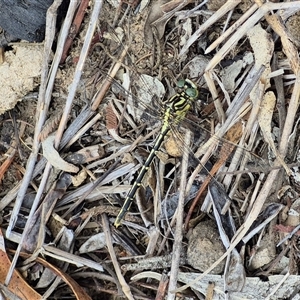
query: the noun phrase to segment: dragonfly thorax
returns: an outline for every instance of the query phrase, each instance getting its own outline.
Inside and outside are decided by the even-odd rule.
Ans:
[[[165,126],[169,121],[170,122],[177,124],[182,121],[185,117],[187,113],[198,96],[198,90],[196,85],[190,80],[186,79],[187,80],[182,80],[178,81],[177,85],[180,90],[177,94],[174,95],[165,102],[164,118],[164,122]]]

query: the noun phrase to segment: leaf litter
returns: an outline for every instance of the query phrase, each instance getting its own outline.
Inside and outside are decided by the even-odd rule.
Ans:
[[[77,299],[96,299],[107,294],[122,295],[130,299],[175,298],[175,291],[197,298],[200,294],[207,299],[282,299],[292,296],[297,289],[299,257],[298,250],[299,237],[295,229],[300,222],[297,200],[299,191],[296,171],[299,136],[298,132],[299,64],[297,45],[293,40],[291,24],[297,24],[300,2],[264,3],[228,2],[203,5],[194,10],[195,2],[181,0],[174,6],[173,1],[161,1],[134,15],[127,13],[137,8],[124,3],[114,8],[106,2],[82,3],[77,13],[79,17],[85,12],[77,37],[73,38],[67,59],[58,67],[63,52],[60,47],[70,31],[71,19],[77,7],[71,2],[66,21],[61,28],[54,57],[45,52],[36,112],[36,117],[30,119],[28,126],[35,127],[35,132],[24,131],[21,147],[27,146],[23,159],[14,153],[15,163],[4,169],[1,180],[5,183],[0,202],[3,220],[1,228],[5,239],[4,254],[14,250],[12,263],[1,265],[2,284],[12,283],[30,291],[25,283],[38,288],[36,292],[47,298],[68,296]],[[155,162],[136,198],[138,206],[133,205],[119,230],[111,226],[135,177],[135,173],[143,164],[153,144],[153,120],[139,121],[142,116],[132,118],[131,113],[124,110],[125,105],[134,111],[136,98],[127,93],[113,92],[111,84],[121,87],[123,83],[111,79],[120,71],[131,76],[126,86],[135,96],[138,92],[145,95],[157,87],[145,83],[148,77],[163,82],[167,92],[166,98],[172,95],[175,78],[187,77],[209,90],[208,102],[203,109],[195,107],[195,113],[207,111],[205,123],[217,136],[232,141],[231,153],[216,158],[217,138],[210,139],[198,149],[196,132],[191,146],[193,152],[203,154],[199,157],[203,163],[210,157],[214,166],[210,168],[216,179],[202,184],[202,191],[193,205],[182,199],[189,198],[188,186],[201,188],[201,172],[191,170],[194,164],[184,170],[177,167],[180,161],[171,157]],[[107,23],[118,23],[125,34],[109,43],[105,31],[110,31],[109,25],[103,25],[103,15]],[[22,284],[12,276],[18,256],[22,261]],[[13,139],[2,129],[1,134],[1,149],[4,154]],[[68,173],[80,171],[85,175],[74,186]],[[16,107],[17,124],[26,119],[17,110],[32,104],[21,102]],[[129,47],[130,59],[117,51],[122,38],[122,44]],[[68,289],[46,272],[50,269],[68,285]],[[51,130],[41,132],[46,119],[52,118]],[[252,164],[253,156],[267,163],[258,167]],[[34,196],[29,206],[22,199],[30,193]],[[53,36],[49,34],[44,42],[50,50]],[[64,109],[61,118],[55,117],[57,107]],[[149,97],[148,104],[150,111],[157,110]],[[7,112],[2,117],[3,129],[9,116]],[[180,209],[165,204],[168,199],[175,203]],[[41,135],[45,140],[43,150],[39,149]],[[161,211],[161,202],[165,211],[169,206],[172,211],[165,214]],[[133,69],[145,76],[137,79]],[[134,270],[140,270],[140,275],[133,277]],[[183,151],[184,160],[189,160],[187,152]],[[238,157],[236,149],[246,153]],[[265,276],[269,281],[263,282],[259,276]],[[119,163],[125,154],[127,162]],[[166,278],[170,280],[169,285],[162,283]],[[47,137],[54,130],[56,135]],[[215,234],[209,234],[213,226]],[[53,66],[48,70],[48,61]],[[55,20],[56,14],[49,14]],[[201,41],[205,37],[206,45]]]

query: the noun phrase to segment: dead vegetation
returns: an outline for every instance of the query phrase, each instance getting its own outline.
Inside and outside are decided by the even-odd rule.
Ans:
[[[11,111],[1,116],[1,159],[0,174],[2,189],[0,203],[2,221],[1,232],[1,262],[0,273],[2,292],[7,299],[98,299],[121,296],[131,299],[173,299],[177,297],[199,299],[291,299],[299,292],[299,183],[298,162],[299,158],[298,107],[300,89],[298,39],[300,1],[288,2],[211,1],[203,3],[195,1],[156,1],[134,14],[138,4],[115,1],[82,1],[78,7],[73,0],[59,32],[55,31],[56,11],[62,1],[56,0],[48,11],[38,100],[24,100]],[[149,170],[130,210],[119,229],[112,226],[137,172],[145,161],[160,129],[156,124],[161,114],[160,103],[173,95],[176,81],[181,78],[189,78],[207,91],[199,91],[206,101],[205,105],[196,104],[186,123],[186,130],[176,127],[173,143],[167,141]],[[209,176],[201,171],[204,166],[211,171]],[[180,151],[170,152],[177,144]],[[24,92],[13,97],[24,97]]]

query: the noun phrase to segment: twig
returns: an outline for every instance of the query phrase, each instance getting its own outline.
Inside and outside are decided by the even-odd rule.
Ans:
[[[119,59],[116,63],[112,69],[109,74],[109,76],[107,76],[98,92],[98,93],[92,105],[92,110],[95,111],[98,107],[103,98],[110,86],[112,82],[112,80],[110,79],[114,78],[120,67],[121,66],[125,56],[127,54],[128,48],[129,47],[125,47],[121,54]]]
[[[76,15],[72,24],[70,28],[70,30],[66,40],[60,62],[61,65],[65,60],[68,54],[69,49],[72,44],[72,43],[78,32],[81,24],[87,7],[89,3],[89,1],[87,0],[82,0],[78,9]]]
[[[276,10],[289,8],[291,5],[291,3],[275,3],[267,2],[260,7],[235,33],[224,45],[217,53],[206,67],[206,70],[212,70],[225,56],[240,39],[262,18],[271,10]],[[292,3],[294,8],[300,7],[300,1],[296,1]]]
[[[101,118],[101,115],[99,113],[94,116],[94,117],[79,130],[77,132],[70,140],[66,146],[66,148],[68,148],[84,134],[90,128]]]
[[[180,186],[180,192],[177,209],[176,210],[176,226],[174,242],[173,248],[173,252],[171,270],[169,284],[167,299],[170,300],[175,299],[175,295],[172,291],[176,288],[179,265],[182,245],[183,232],[182,234],[183,226],[183,221],[184,201],[185,197],[186,181],[187,177],[186,177],[188,165],[188,159],[189,155],[188,151],[185,151],[183,156]],[[185,144],[189,146],[191,139],[191,132],[187,130],[185,137]]]

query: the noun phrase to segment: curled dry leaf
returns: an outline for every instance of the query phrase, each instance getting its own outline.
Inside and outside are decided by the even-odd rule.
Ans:
[[[227,201],[231,201],[230,200],[224,189],[222,185],[215,183],[217,182],[212,181],[209,186],[208,190],[213,204],[213,209],[214,215],[216,219],[219,232],[222,241],[226,249],[229,248],[232,239],[236,233],[236,229],[235,225],[234,220],[231,214],[231,210],[229,208],[224,214],[222,211]],[[238,245],[237,248],[234,248],[230,256],[229,264],[226,264],[226,267],[224,275],[226,290],[231,291],[241,291],[245,284],[246,277],[245,270],[243,264],[243,260],[240,255],[238,251],[241,245]]]
[[[118,129],[118,121],[117,116],[115,112],[114,106],[111,103],[107,106],[106,111],[106,126],[108,131],[113,138],[117,141],[123,144],[126,144],[127,141],[119,136]]]
[[[178,206],[179,197],[180,191],[178,191],[175,193],[169,198],[164,199],[161,204],[161,211],[159,219],[161,220],[170,219],[175,213]],[[186,195],[185,200],[185,205],[196,196],[198,189],[199,191],[199,186],[195,184],[193,184],[188,194]]]
[[[225,277],[226,289],[231,292],[238,292],[242,291],[246,281],[246,274],[243,263],[245,263],[244,262],[240,254],[235,250],[233,250],[230,256],[230,261],[228,267],[228,268],[225,273]]]
[[[50,134],[55,131],[60,122],[62,115],[62,111],[57,113],[56,113],[54,117],[49,119],[44,126],[42,130],[39,135],[39,137],[40,141],[44,141],[47,137]]]
[[[164,97],[166,92],[164,86],[161,81],[154,77],[150,76],[146,74],[141,74],[137,81],[137,86],[146,86],[148,89],[139,89],[136,94],[137,98],[141,100],[141,102],[153,108],[154,110],[159,108],[156,101],[158,101]],[[136,108],[137,103],[134,103],[133,99],[128,98],[129,107],[128,111],[134,118],[138,120],[143,119],[145,112],[141,105]],[[153,97],[155,97],[155,101]]]
[[[68,163],[62,159],[56,149],[55,149],[53,144],[54,142],[55,137],[51,135],[46,138],[42,143],[43,153],[44,156],[52,166],[60,170],[67,172],[73,173],[77,173],[79,170],[79,168],[69,163]]]
[[[149,271],[147,272],[143,272],[136,275],[131,278],[131,280],[135,281],[140,280],[146,278],[148,279],[151,278],[155,279],[159,281],[160,280],[162,275],[161,274],[156,272]]]
[[[72,252],[72,248],[74,243],[75,235],[74,231],[72,229],[68,229],[64,226],[65,227],[61,227],[60,233],[59,233],[61,236],[58,243],[56,243],[56,247],[61,250],[68,252]],[[57,282],[53,283],[54,279],[58,276],[54,273],[48,268],[44,268],[37,283],[35,287],[38,288],[45,288],[49,287],[50,283],[52,283],[52,288],[56,287],[60,284]],[[61,260],[57,259],[56,261],[55,259],[55,266],[58,268],[64,268],[65,262]],[[47,294],[44,294],[45,299]],[[50,291],[48,289],[48,296]]]

